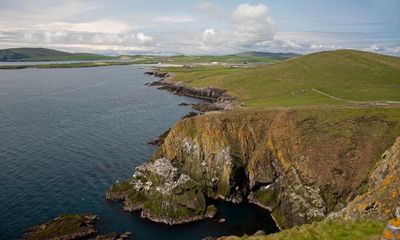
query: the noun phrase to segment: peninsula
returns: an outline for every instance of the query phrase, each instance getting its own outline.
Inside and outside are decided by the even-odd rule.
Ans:
[[[175,93],[192,96],[207,97],[214,105],[228,100],[234,105],[226,111],[208,112],[204,115],[185,119],[177,123],[171,130],[151,160],[136,169],[132,179],[114,184],[107,193],[107,200],[124,200],[124,209],[128,211],[141,211],[141,215],[154,221],[175,224],[211,217],[216,210],[213,205],[207,205],[207,199],[220,199],[236,203],[248,201],[270,210],[279,228],[285,229],[331,218],[339,225],[348,220],[358,220],[362,226],[372,220],[381,223],[379,231],[383,231],[384,222],[392,218],[400,196],[397,190],[399,186],[398,164],[400,125],[400,58],[350,50],[341,50],[312,54],[283,61],[275,64],[247,69],[197,67],[193,68],[162,68],[153,74],[162,78],[155,86],[163,85]]]

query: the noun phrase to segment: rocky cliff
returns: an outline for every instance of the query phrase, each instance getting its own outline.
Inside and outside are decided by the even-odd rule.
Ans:
[[[113,185],[107,194],[108,200],[125,200],[125,209],[132,210],[140,209],[144,217],[172,224],[194,220],[212,216],[216,209],[206,204],[206,198],[217,198],[234,202],[249,201],[269,209],[279,226],[283,228],[294,226],[325,218],[327,214],[341,209],[366,189],[369,174],[376,164],[380,156],[394,141],[400,133],[399,109],[323,109],[240,111],[208,114],[180,121],[170,132],[162,145],[156,152],[152,161],[138,168],[130,181]]]
[[[362,218],[363,219],[367,218],[376,220],[385,221],[394,217],[395,209],[400,206],[400,136],[395,142],[392,147],[383,153],[381,159],[371,173],[368,179],[368,190],[364,193],[358,196],[348,204],[345,208],[338,212],[330,215],[333,218],[341,218],[353,220]]]

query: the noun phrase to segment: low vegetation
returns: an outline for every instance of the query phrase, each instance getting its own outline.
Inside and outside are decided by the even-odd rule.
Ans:
[[[352,222],[348,221],[330,220],[332,221],[319,222],[292,228],[293,229],[284,230],[276,234],[265,236],[254,236],[232,237],[227,237],[222,239],[229,240],[284,240],[288,239],[295,240],[374,240],[378,240],[383,231],[385,225],[384,223],[368,221],[356,221]]]

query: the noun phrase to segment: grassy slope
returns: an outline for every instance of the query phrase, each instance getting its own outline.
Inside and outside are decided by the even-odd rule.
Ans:
[[[233,237],[227,237],[222,239],[229,240],[243,239],[254,240],[284,240],[288,239],[295,240],[374,240],[378,240],[383,231],[385,224],[381,223],[366,221],[353,222],[339,221],[327,221],[325,222],[320,222],[293,228],[274,234],[266,236],[255,236]]]
[[[115,59],[112,57],[104,56],[100,55],[84,53],[71,53],[54,50],[50,49],[42,48],[16,48],[10,49],[0,50],[0,61],[60,61],[68,61],[91,60],[98,60]]]
[[[338,104],[348,103],[348,101],[330,98],[311,90],[315,89],[336,97],[356,101],[400,101],[400,58],[350,50],[341,50],[337,51],[316,53],[291,59],[271,65],[247,69],[208,68],[182,69],[167,68],[163,70],[175,73],[175,80],[184,82],[190,86],[199,87],[212,86],[227,89],[232,95],[236,96],[249,107],[294,106],[305,105]]]

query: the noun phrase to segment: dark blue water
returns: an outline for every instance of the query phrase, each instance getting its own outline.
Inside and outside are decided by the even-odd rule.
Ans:
[[[113,66],[107,67],[72,69],[42,69],[0,70],[0,239],[13,239],[21,237],[25,229],[53,218],[62,213],[77,213],[88,212],[97,214],[101,217],[97,225],[101,232],[118,231],[133,231],[135,239],[199,239],[206,236],[217,236],[231,234],[253,233],[261,228],[271,233],[276,229],[268,213],[261,208],[251,205],[234,205],[218,202],[219,217],[227,218],[227,222],[223,224],[210,220],[173,227],[152,223],[133,214],[123,212],[120,204],[107,202],[104,197],[106,191],[115,180],[129,178],[134,168],[149,159],[155,150],[148,142],[173,125],[191,109],[177,105],[182,102],[192,103],[197,100],[172,95],[166,92],[144,86],[148,82],[155,81],[152,77],[142,74],[147,70],[137,66]]]

